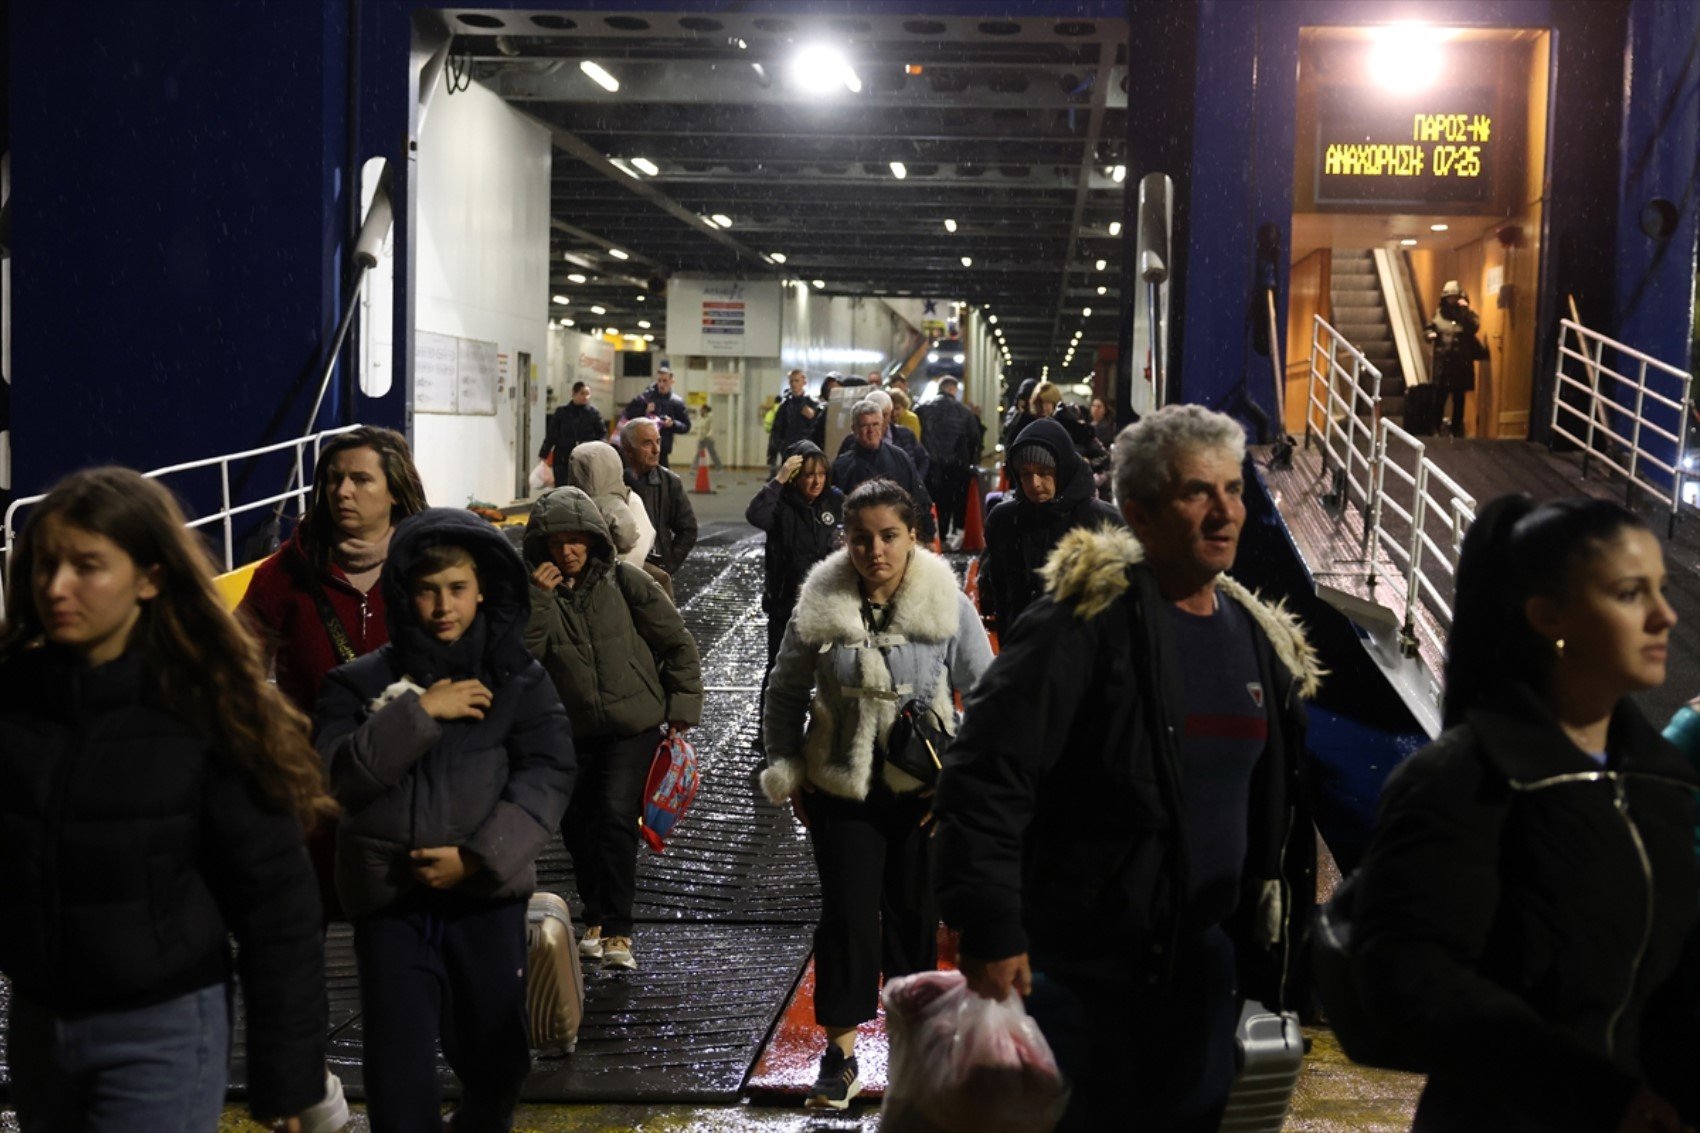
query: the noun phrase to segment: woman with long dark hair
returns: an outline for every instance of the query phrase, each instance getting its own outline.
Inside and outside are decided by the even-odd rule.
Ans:
[[[12,1100],[24,1130],[214,1130],[220,1120],[229,1050],[231,973],[241,980],[246,1008],[249,1105],[257,1116],[292,1119],[325,1098],[326,1007],[319,904],[302,841],[304,829],[333,810],[304,717],[268,684],[259,649],[216,596],[209,559],[166,490],[131,471],[106,467],[69,476],[33,509],[12,558],[0,663],[0,968],[12,983],[8,1040]]]
[[[809,441],[798,441],[789,450],[776,476],[762,487],[746,509],[746,520],[766,534],[762,604],[768,616],[767,668],[771,668],[805,577],[811,569],[838,546],[838,526],[843,520],[844,493],[831,486],[830,462],[818,446]]]
[[[1429,1073],[1415,1119],[1420,1130],[1681,1130],[1700,1117],[1700,1038],[1684,955],[1696,919],[1693,772],[1642,716],[1629,695],[1663,683],[1674,613],[1665,598],[1666,576],[1660,544],[1638,516],[1609,501],[1574,499],[1535,506],[1523,497],[1503,497],[1485,507],[1462,545],[1445,677],[1444,734],[1399,767],[1386,786],[1379,821],[1356,883],[1354,974],[1364,1005]]]
[[[931,792],[887,757],[899,709],[916,700],[950,733],[956,730],[952,691],[967,692],[991,662],[991,648],[977,613],[945,561],[918,545],[916,508],[909,494],[888,479],[859,484],[845,502],[846,548],[833,552],[807,575],[770,676],[762,727],[768,764],[760,783],[771,802],[788,803],[809,831],[822,889],[821,919],[815,935],[816,1019],[825,1032],[826,1050],[806,1105],[843,1109],[861,1088],[854,1046],[857,1025],[875,1017],[879,980],[935,968],[937,917],[929,883],[927,818]]]

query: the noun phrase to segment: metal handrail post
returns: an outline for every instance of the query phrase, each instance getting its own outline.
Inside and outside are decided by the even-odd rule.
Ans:
[[[1599,387],[1600,367],[1597,363],[1589,367],[1590,387],[1587,430],[1582,459],[1581,476],[1586,479],[1594,443],[1594,436],[1596,425],[1601,409],[1599,402]],[[1580,329],[1576,328],[1578,352],[1586,355],[1588,351],[1588,344],[1581,334]],[[1562,353],[1560,359],[1560,367],[1563,363]],[[1603,352],[1603,343],[1598,344]]]
[[[1636,480],[1641,452],[1640,447],[1643,408],[1646,390],[1646,378],[1647,362],[1643,359],[1638,367],[1635,404],[1628,472],[1628,480],[1625,490],[1625,506],[1633,506],[1635,498]]]
[[[228,458],[220,461],[221,498],[223,515],[224,569],[228,572],[234,568],[233,533],[233,517],[231,508],[229,468]]]
[[[1673,488],[1667,538],[1674,538],[1682,499],[1682,486],[1686,473],[1690,415],[1692,411],[1691,378],[1683,382],[1681,420],[1673,483]]]
[[[1376,559],[1381,534],[1382,502],[1385,489],[1386,431],[1378,420],[1372,439],[1375,457],[1371,474],[1370,517],[1365,545],[1366,558],[1368,567],[1367,581],[1372,590],[1377,583]]]
[[[1415,617],[1417,604],[1420,600],[1420,574],[1424,542],[1422,537],[1426,520],[1428,465],[1423,457],[1427,447],[1419,442],[1415,450],[1417,456],[1414,497],[1411,516],[1411,529],[1406,584],[1406,606],[1404,623],[1401,632],[1401,647],[1407,656],[1415,656],[1418,648]]]

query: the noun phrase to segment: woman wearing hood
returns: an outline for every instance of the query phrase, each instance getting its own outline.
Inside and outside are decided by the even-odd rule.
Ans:
[[[624,480],[624,463],[616,449],[607,442],[584,442],[574,447],[569,458],[566,485],[580,489],[596,504],[606,523],[615,551],[623,561],[642,568],[654,542],[655,529],[642,503]]]
[[[979,596],[981,613],[996,630],[1006,629],[1041,592],[1043,585],[1038,572],[1066,533],[1078,527],[1125,526],[1118,510],[1097,498],[1093,471],[1079,456],[1065,428],[1054,420],[1038,419],[1026,426],[1016,438],[1005,464],[1010,471],[1011,491],[988,515],[985,528],[986,546],[980,561]]]
[[[879,980],[935,968],[937,919],[928,878],[928,816],[932,792],[886,756],[900,709],[913,700],[931,711],[946,732],[955,732],[954,690],[966,693],[992,661],[986,634],[947,561],[917,545],[916,508],[910,495],[892,481],[876,479],[861,483],[845,501],[846,548],[834,552],[808,573],[771,674],[762,723],[767,764],[760,783],[770,801],[789,804],[810,835],[822,891],[821,918],[815,936],[816,1020],[825,1032],[826,1050],[806,1105],[843,1109],[861,1088],[854,1043],[858,1025],[875,1017]]]
[[[561,828],[584,907],[580,955],[610,968],[636,970],[632,938],[640,812],[645,781],[663,724],[681,732],[700,720],[703,696],[697,648],[672,602],[645,570],[619,559],[601,511],[586,493],[569,486],[546,493],[534,504],[525,530],[524,553],[531,572],[530,615],[525,642],[550,675],[571,719],[579,769],[577,786]]]
[[[554,834],[573,786],[573,744],[561,700],[523,642],[529,611],[527,575],[519,556],[494,526],[462,509],[428,509],[396,526],[382,574],[390,643],[327,676],[316,712],[317,746],[328,766],[333,793],[345,811],[337,839],[336,888],[351,919],[361,986],[364,1078],[372,1127],[376,1131],[438,1128],[441,1091],[435,1054],[439,1041],[463,1088],[454,1126],[466,1129],[508,1129],[530,1061],[525,1005],[526,904],[535,887],[535,858]]]
[[[830,463],[819,447],[807,440],[793,443],[775,478],[764,485],[746,508],[746,521],[766,533],[763,608],[768,614],[767,669],[771,669],[802,584],[809,571],[838,545],[838,526],[843,520],[844,493],[830,485]]]

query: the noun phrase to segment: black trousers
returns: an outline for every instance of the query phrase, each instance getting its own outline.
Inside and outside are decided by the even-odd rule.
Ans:
[[[822,893],[821,919],[815,935],[815,1019],[822,1027],[852,1027],[875,1017],[881,974],[889,979],[936,967],[938,918],[929,881],[927,832],[919,825],[931,802],[914,794],[897,796],[881,781],[876,768],[874,784],[865,802],[837,798],[817,789],[803,795]]]
[[[1212,928],[1182,943],[1173,985],[1155,988],[1136,977],[1124,980],[1055,978],[1038,971],[1026,1007],[1042,1029],[1074,1091],[1058,1133],[1115,1129],[1161,1130],[1165,1133],[1216,1133],[1238,1068],[1236,1033],[1240,1009],[1233,945],[1221,928]]]
[[[439,1036],[443,1054],[462,1084],[463,1094],[456,1111],[455,1128],[460,1133],[509,1130],[522,1085],[531,1067],[525,997],[525,901],[491,902],[429,893],[394,909],[355,921],[354,944],[360,980],[363,1040],[362,1064],[370,1124],[375,1133],[409,1133],[440,1128],[441,1089],[435,1065]]]
[[[563,841],[572,858],[577,886],[584,905],[582,924],[601,927],[604,936],[630,936],[636,888],[636,863],[640,837],[638,822],[642,811],[644,786],[660,737],[657,729],[647,729],[633,736],[574,739],[579,771],[562,826]]]
[[[1456,388],[1448,391],[1451,407],[1451,432],[1454,437],[1463,437],[1465,428],[1465,399],[1469,390]]]
[[[971,471],[967,466],[956,464],[934,464],[929,469],[927,479],[928,491],[932,495],[939,513],[939,535],[942,541],[953,530],[960,529],[964,521],[971,475]]]

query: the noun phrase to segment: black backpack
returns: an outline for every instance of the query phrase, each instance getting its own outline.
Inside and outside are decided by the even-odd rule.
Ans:
[[[1353,974],[1355,956],[1353,914],[1361,872],[1355,872],[1341,881],[1330,900],[1318,908],[1313,922],[1311,948],[1315,996],[1328,1023],[1348,1057],[1356,1063],[1377,1068],[1421,1073],[1427,1070],[1426,1063],[1407,1038],[1370,1012],[1362,1002]]]

